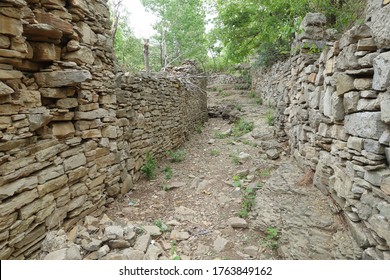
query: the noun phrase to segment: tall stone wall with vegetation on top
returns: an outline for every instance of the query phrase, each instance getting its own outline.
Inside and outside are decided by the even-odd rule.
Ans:
[[[325,17],[319,14],[309,14],[302,23],[303,32],[297,36],[294,46],[300,52],[287,61],[278,63],[271,68],[254,71],[254,89],[275,106],[277,116],[276,131],[281,139],[288,139],[291,152],[302,168],[312,170],[314,185],[334,200],[356,240],[363,250],[362,259],[390,259],[390,74],[390,0],[372,0],[368,2],[366,23],[354,27],[335,41],[332,32],[324,30]]]
[[[156,156],[162,155],[165,149],[174,149],[182,143],[197,123],[207,120],[206,95],[199,80],[187,80],[188,74],[172,75],[164,78],[136,77],[121,73],[117,73],[110,30],[111,24],[106,0],[0,0],[0,259],[23,259],[34,258],[47,231],[60,227],[69,228],[86,215],[97,214],[103,211],[108,197],[114,197],[129,190],[134,180],[140,178],[139,169],[143,165],[147,151],[152,151]],[[186,65],[182,70],[192,68]]]

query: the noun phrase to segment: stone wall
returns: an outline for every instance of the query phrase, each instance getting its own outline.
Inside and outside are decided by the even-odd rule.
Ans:
[[[390,125],[390,41],[390,25],[388,18],[390,11],[389,1],[369,1],[366,24],[356,26],[344,34],[337,40],[332,42],[323,28],[323,16],[316,14],[310,14],[303,23],[304,32],[298,36],[294,46],[300,46],[300,54],[291,57],[288,61],[274,65],[271,69],[258,70],[254,82],[255,90],[276,105],[277,117],[276,131],[283,139],[288,139],[292,155],[296,158],[302,168],[312,169],[314,173],[314,183],[325,195],[329,195],[335,202],[358,243],[364,250],[363,259],[390,259]],[[317,46],[326,45],[322,52],[317,54],[316,48],[311,47],[313,43]],[[318,38],[318,34],[325,35]]]
[[[140,178],[139,171],[148,150],[161,156],[165,149],[174,149],[180,145],[196,123],[207,120],[206,95],[197,81],[188,81],[188,74],[174,75],[165,78],[139,77],[117,73],[110,31],[109,11],[105,0],[0,0],[0,259],[25,259],[34,257],[47,231],[60,227],[68,228],[85,216],[102,212],[108,197],[114,197],[129,190],[134,180]]]

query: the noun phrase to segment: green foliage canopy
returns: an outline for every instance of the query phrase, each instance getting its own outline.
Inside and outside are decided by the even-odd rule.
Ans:
[[[166,54],[168,63],[179,62],[185,59],[195,59],[201,62],[207,61],[207,42],[205,34],[205,21],[206,15],[203,6],[203,0],[141,0],[142,4],[150,11],[158,15],[160,19],[154,27],[159,34],[154,38],[160,43],[161,55],[163,55],[163,44],[166,43]],[[165,66],[163,57],[161,57],[162,66]]]
[[[269,61],[277,60],[289,53],[291,41],[295,32],[299,32],[299,24],[307,12],[322,12],[326,14],[331,27],[335,27],[341,31],[352,24],[361,14],[365,6],[365,0],[215,0],[218,16],[216,20],[216,31],[219,39],[222,43],[226,50],[226,55],[228,59],[234,62],[241,62],[250,56],[255,54],[259,54]]]

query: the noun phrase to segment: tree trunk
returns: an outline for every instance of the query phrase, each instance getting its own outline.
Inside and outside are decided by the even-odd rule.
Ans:
[[[115,42],[115,38],[119,22],[120,17],[121,15],[120,11],[122,0],[116,0],[118,1],[113,1],[114,15],[114,20],[111,31],[112,35],[112,41]]]
[[[168,64],[167,59],[167,52],[166,35],[166,31],[165,27],[163,27],[162,32],[162,50],[163,64],[163,68],[165,71],[165,68],[167,65]]]
[[[150,73],[149,55],[149,39],[144,39],[144,59],[145,69],[148,76]]]

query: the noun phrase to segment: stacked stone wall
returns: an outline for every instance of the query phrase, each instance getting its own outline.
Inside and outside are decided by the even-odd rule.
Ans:
[[[178,147],[196,124],[207,119],[206,93],[185,78],[169,77],[165,78],[137,77],[126,74],[117,73],[110,30],[111,24],[106,0],[0,0],[0,259],[23,259],[34,258],[47,231],[61,227],[69,228],[85,216],[102,212],[109,197],[114,197],[129,190],[133,182],[140,177],[139,171],[149,151],[161,156],[166,150]]]
[[[303,22],[304,33],[298,36],[294,46],[300,46],[300,54],[291,57],[288,61],[276,64],[270,69],[262,69],[255,72],[254,89],[276,106],[277,116],[277,132],[282,139],[288,139],[291,152],[302,168],[314,170],[314,183],[324,194],[332,197],[359,245],[364,249],[363,259],[390,259],[390,117],[390,46],[389,1],[375,1],[368,2],[367,20],[365,24],[354,27],[334,42],[330,42],[325,30],[321,30],[324,17],[318,14],[309,14]],[[326,45],[321,53],[317,54],[313,45],[318,46]],[[315,29],[315,36],[310,32]]]

